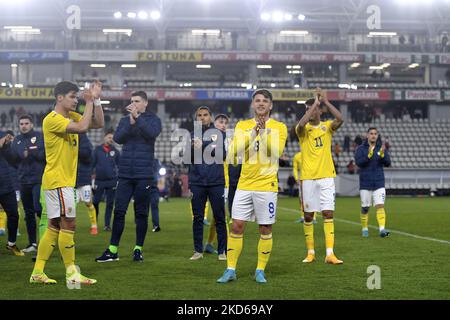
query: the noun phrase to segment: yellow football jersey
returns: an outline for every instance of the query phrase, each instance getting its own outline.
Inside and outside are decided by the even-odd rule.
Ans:
[[[321,121],[319,125],[313,126],[309,123],[306,124],[301,135],[299,137],[300,147],[302,151],[300,180],[312,180],[324,178],[332,178],[336,176],[336,174],[331,152],[332,142],[332,136],[334,132],[331,126],[332,122],[331,120],[323,122]]]
[[[229,177],[228,162],[226,161],[224,161],[224,172],[225,184],[225,188],[229,188]],[[232,139],[229,137],[228,136],[225,140],[225,147],[227,151],[231,143]]]
[[[46,155],[46,164],[42,180],[42,189],[49,190],[64,187],[74,187],[76,182],[77,173],[78,151],[78,134],[67,133],[66,128],[71,121],[77,122],[83,117],[79,114],[74,112],[69,112],[69,119],[54,111],[52,111],[43,119],[43,131]]]
[[[295,154],[293,161],[293,174],[296,181],[300,180],[299,179],[299,174],[298,176],[299,169],[301,172],[301,152],[299,152]]]
[[[229,179],[228,168],[228,164],[225,160],[224,165],[224,172],[225,184],[225,188],[229,188]]]
[[[287,137],[287,128],[285,124],[272,119],[266,120],[266,129],[259,133],[250,146],[252,129],[257,125],[255,119],[248,119],[237,123],[234,134],[234,138],[228,153],[229,159],[242,159],[242,168],[237,188],[242,190],[257,191],[278,192],[278,181],[277,176],[279,165],[278,161],[284,149]]]

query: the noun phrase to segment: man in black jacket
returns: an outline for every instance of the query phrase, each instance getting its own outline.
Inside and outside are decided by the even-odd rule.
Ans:
[[[19,217],[15,191],[13,187],[13,183],[11,178],[10,169],[8,162],[13,160],[11,153],[10,146],[13,139],[12,135],[0,132],[0,176],[2,177],[0,180],[0,204],[6,213],[7,217],[8,241],[6,248],[16,256],[24,256],[24,253],[16,246],[16,242]]]
[[[148,101],[146,93],[142,91],[132,93],[131,104],[125,108],[130,114],[121,119],[114,135],[114,139],[118,144],[123,144],[122,153],[119,163],[119,180],[117,186],[112,233],[109,247],[100,257],[96,258],[97,262],[115,261],[119,259],[117,252],[121,236],[125,226],[125,217],[130,199],[134,197],[134,206],[136,229],[136,243],[133,253],[133,261],[143,262],[142,250],[148,227],[148,221],[152,182],[154,178],[154,168],[153,164],[156,139],[161,131],[161,121],[157,115],[151,112],[146,112]]]
[[[197,109],[195,116],[197,126],[201,122],[201,130],[196,130],[195,126],[191,136],[192,140],[191,145],[191,155],[192,161],[189,167],[189,187],[192,193],[193,229],[194,249],[194,253],[190,260],[197,260],[203,258],[203,223],[205,207],[207,199],[210,201],[215,221],[218,240],[218,248],[219,260],[226,260],[226,249],[227,235],[225,217],[224,190],[225,184],[223,161],[226,157],[225,144],[225,133],[215,128],[212,122],[212,114],[208,107],[203,106]],[[215,160],[211,162],[207,159],[208,153]]]
[[[367,130],[367,138],[362,145],[359,146],[355,153],[355,161],[360,170],[360,185],[361,213],[360,217],[362,226],[362,237],[369,237],[368,224],[369,210],[372,203],[376,210],[376,215],[379,226],[379,235],[383,238],[390,235],[390,231],[385,229],[386,219],[386,215],[384,207],[386,195],[385,184],[384,167],[389,167],[391,164],[390,154],[385,145],[382,141],[377,128],[372,127]]]
[[[120,156],[120,152],[115,148],[113,138],[113,132],[107,132],[104,137],[104,143],[95,148],[93,158],[93,165],[95,172],[95,186],[94,205],[98,218],[99,208],[99,204],[104,194],[106,199],[105,218],[105,222],[104,231],[111,231],[110,223],[114,202],[115,194],[117,183],[118,168]]]
[[[26,253],[31,252],[37,252],[36,229],[36,215],[41,218],[42,208],[40,202],[40,191],[43,173],[45,166],[45,152],[43,136],[41,132],[35,132],[33,128],[33,122],[31,116],[24,115],[19,118],[19,129],[21,134],[17,136],[12,144],[12,147],[15,163],[18,167],[18,177],[20,185],[20,193],[25,213],[25,218],[28,236],[29,245],[21,251]]]

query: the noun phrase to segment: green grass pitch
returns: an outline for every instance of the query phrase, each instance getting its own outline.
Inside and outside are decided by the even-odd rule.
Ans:
[[[144,263],[133,263],[131,256],[136,233],[131,205],[127,217],[126,225],[119,250],[120,261],[99,264],[93,259],[101,254],[109,242],[110,233],[103,231],[103,205],[100,216],[99,233],[96,237],[89,234],[89,219],[84,206],[79,206],[76,239],[76,260],[83,273],[98,280],[96,285],[78,290],[70,290],[65,287],[64,269],[58,249],[54,252],[46,267],[46,273],[57,280],[59,284],[52,286],[30,285],[28,281],[33,265],[30,254],[23,258],[10,255],[5,249],[6,237],[0,237],[0,299],[217,299],[221,300],[244,299],[450,299],[450,198],[387,198],[387,228],[411,234],[407,235],[393,232],[389,238],[379,238],[376,229],[370,228],[370,238],[364,239],[360,237],[359,198],[338,198],[335,216],[335,254],[345,262],[338,266],[328,265],[323,262],[325,251],[322,218],[315,226],[316,261],[308,266],[301,262],[306,253],[302,224],[296,224],[298,203],[297,198],[279,198],[277,220],[273,230],[274,247],[266,272],[267,284],[259,285],[252,279],[257,260],[257,225],[249,222],[244,238],[244,246],[237,268],[238,280],[227,284],[217,284],[216,280],[226,268],[226,262],[216,260],[218,256],[205,254],[204,260],[190,261],[193,250],[191,218],[188,199],[174,199],[160,204],[161,233],[152,233],[150,225],[144,248]],[[372,265],[380,266],[381,273],[381,290],[371,290],[367,289],[367,268]],[[19,245],[22,249],[27,243],[25,224],[21,217]],[[377,225],[373,207],[370,213],[369,225]],[[445,240],[439,243],[428,238]],[[205,226],[205,239],[208,234]]]

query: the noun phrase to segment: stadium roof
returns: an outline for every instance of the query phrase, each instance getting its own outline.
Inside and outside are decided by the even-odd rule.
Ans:
[[[99,29],[109,27],[131,27],[135,29],[164,31],[191,28],[218,28],[229,31],[256,33],[266,30],[297,29],[334,33],[344,35],[351,33],[364,33],[368,31],[366,23],[368,17],[367,8],[371,5],[377,5],[381,8],[381,30],[409,33],[439,34],[450,29],[450,1],[445,0],[279,0],[126,0],[0,0],[0,17],[1,25],[29,25],[43,29],[63,29],[68,15],[65,10],[72,5],[78,5],[81,10],[81,29]],[[157,20],[125,17],[131,11],[138,13],[141,9],[149,14],[153,10],[160,10],[161,18]],[[273,14],[274,11],[292,15],[292,21],[262,21],[261,13]],[[114,12],[121,11],[124,16],[120,19],[114,18]],[[302,13],[306,18],[303,22],[296,18]]]

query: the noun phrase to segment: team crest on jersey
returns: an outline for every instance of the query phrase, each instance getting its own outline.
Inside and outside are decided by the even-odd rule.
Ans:
[[[110,153],[109,153],[111,157],[114,157],[115,153],[115,151],[110,151]]]
[[[36,137],[32,137],[30,140],[32,144],[35,144],[37,139]]]
[[[325,132],[326,132],[326,126],[321,126],[321,130]]]
[[[216,140],[217,142],[218,135],[217,134],[213,134],[212,136],[211,134],[211,140],[215,142]]]
[[[72,143],[75,148],[77,145],[77,140],[75,139],[74,138]]]

